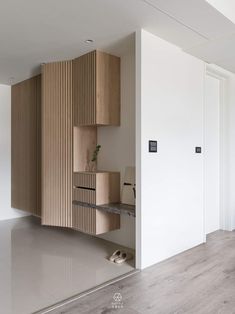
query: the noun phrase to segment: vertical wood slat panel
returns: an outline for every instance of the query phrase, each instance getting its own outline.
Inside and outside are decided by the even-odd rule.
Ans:
[[[12,86],[11,126],[11,148],[12,152],[11,163],[12,188],[11,193],[11,199],[12,207],[26,211],[34,215],[39,216],[41,215],[41,158],[40,154],[41,140],[40,134],[41,124],[41,75],[29,79]]]
[[[42,103],[41,96],[41,75],[39,75],[35,77],[36,83],[36,161],[37,165],[36,170],[36,186],[37,184],[36,191],[37,189],[36,196],[37,194],[36,208],[35,215],[41,217],[41,189],[41,101]]]
[[[96,234],[96,210],[92,208],[83,207],[81,206],[73,205],[73,228],[76,229],[77,229],[83,232],[91,234]]]
[[[96,99],[96,81],[95,77],[96,69],[96,51],[93,51],[78,58],[73,60],[73,82],[74,86],[73,91],[74,113],[74,125],[78,125],[82,126],[89,125],[96,125],[96,105],[95,107]]]
[[[73,200],[92,204],[99,205],[110,203],[116,203],[120,202],[120,173],[116,172],[75,172],[73,175]]]
[[[92,190],[78,188],[74,188],[73,191],[73,200],[87,203],[92,204],[96,204],[96,191]]]
[[[92,208],[80,206],[78,205],[73,205],[73,228],[81,231],[87,233],[91,234],[96,235],[108,232],[114,230],[119,229],[120,227],[120,215],[106,212]]]
[[[73,152],[72,143],[73,137],[72,114],[72,61],[65,61],[47,64],[42,66],[42,87],[43,85],[42,100],[42,224],[49,225],[67,227],[71,227],[72,223],[72,183],[73,161]]]
[[[96,121],[97,125],[120,125],[120,106],[121,102],[120,95],[121,95],[120,88],[120,58],[103,52],[97,51],[96,56],[96,75],[95,73],[96,81]]]
[[[116,126],[120,125],[120,105],[121,101],[120,96],[120,58],[100,51],[93,51],[73,60],[73,79],[74,89],[73,93],[74,113],[74,125],[77,126],[117,125]]]
[[[80,186],[88,188],[95,189],[96,187],[96,173],[83,172],[85,173],[80,172],[76,173],[76,171],[73,175],[73,180],[74,186]]]

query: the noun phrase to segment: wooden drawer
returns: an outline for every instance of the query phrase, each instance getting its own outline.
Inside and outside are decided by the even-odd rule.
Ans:
[[[74,186],[79,187],[94,189],[96,188],[96,173],[88,172],[74,172],[73,177],[73,182]]]
[[[108,232],[113,230],[120,229],[120,215],[117,214],[109,213],[99,210],[93,208],[80,206],[78,205],[73,205],[73,220],[72,218],[73,224],[73,228],[89,234],[96,235]]]
[[[115,203],[120,201],[120,173],[116,172],[76,172],[73,176],[73,200],[92,204],[96,205],[100,205],[110,203]]]
[[[73,190],[73,200],[74,200],[91,204],[96,204],[96,191],[92,189],[84,188],[80,188],[74,187]]]

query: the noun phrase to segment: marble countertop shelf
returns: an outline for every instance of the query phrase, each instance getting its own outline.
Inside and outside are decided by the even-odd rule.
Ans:
[[[107,212],[119,214],[125,214],[132,217],[135,217],[135,207],[134,205],[130,205],[119,203],[115,203],[100,205],[96,205],[88,203],[77,201],[73,201],[74,206],[75,205],[79,205],[84,207],[88,207],[96,209],[103,210]]]

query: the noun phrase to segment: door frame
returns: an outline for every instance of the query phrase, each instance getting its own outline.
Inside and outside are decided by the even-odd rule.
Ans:
[[[219,197],[220,201],[219,205],[220,215],[220,229],[230,231],[232,231],[232,214],[229,208],[228,199],[228,171],[227,167],[228,163],[228,123],[228,106],[229,102],[228,87],[229,75],[224,71],[216,66],[212,65],[206,65],[205,74],[205,80],[207,75],[208,76],[218,79],[220,83],[220,94],[219,117],[219,134],[220,132],[219,141],[219,176],[220,180],[219,185],[220,193]],[[204,157],[203,166],[204,170],[203,171],[203,187],[204,185],[203,191],[204,195],[203,199],[204,205],[204,238],[206,243],[206,231],[205,198],[205,159]],[[204,89],[204,113],[203,132],[203,136],[204,148],[205,146],[205,87]]]

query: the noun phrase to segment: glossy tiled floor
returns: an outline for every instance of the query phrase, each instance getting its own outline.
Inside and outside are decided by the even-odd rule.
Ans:
[[[106,258],[118,247],[115,244],[71,230],[67,230],[56,228],[42,227],[37,219],[30,217],[4,221],[0,221],[0,295],[1,313],[8,314],[28,314],[84,291],[102,283],[129,272],[133,270],[133,265],[126,264],[121,266],[110,263]]]

